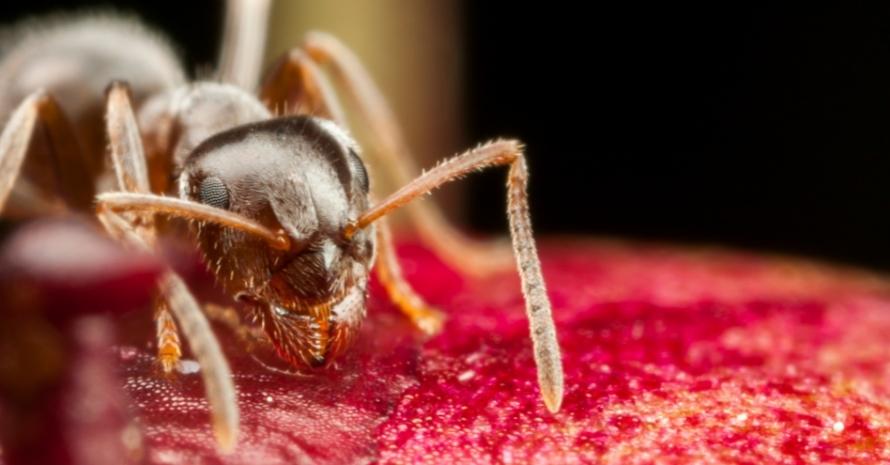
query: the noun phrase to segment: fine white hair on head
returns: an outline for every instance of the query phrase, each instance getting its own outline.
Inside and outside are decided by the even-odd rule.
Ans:
[[[325,118],[313,117],[313,121],[321,127],[325,131],[334,137],[337,141],[345,149],[354,151],[356,154],[360,154],[360,149],[357,143],[351,135],[348,130],[339,125],[333,121]]]

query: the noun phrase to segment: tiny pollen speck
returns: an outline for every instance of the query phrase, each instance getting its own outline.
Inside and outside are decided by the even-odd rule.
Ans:
[[[200,365],[197,361],[191,360],[181,360],[177,368],[180,373],[185,375],[186,374],[191,374],[196,373],[200,371]]]

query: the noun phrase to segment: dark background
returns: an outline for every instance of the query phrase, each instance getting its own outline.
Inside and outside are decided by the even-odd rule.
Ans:
[[[466,14],[468,139],[480,141],[498,136],[516,136],[527,142],[532,174],[532,211],[537,232],[579,232],[666,241],[719,243],[753,249],[804,254],[890,270],[890,132],[890,8],[875,1],[874,8],[849,2],[831,7],[736,6],[721,3],[684,6],[600,5],[593,7],[572,3],[510,2],[466,1]],[[219,34],[220,2],[206,0],[171,2],[115,2],[120,7],[139,11],[147,21],[168,31],[191,65],[215,61]],[[481,231],[505,231],[503,173],[490,173],[470,180],[470,224]],[[33,1],[3,5],[3,22],[59,8],[59,1]],[[74,2],[91,5],[109,2]]]
[[[533,213],[540,230],[571,231],[693,242],[716,242],[751,248],[806,254],[890,269],[890,12],[885,2],[872,10],[850,1],[831,8],[755,7],[716,2],[711,5],[645,7],[635,4],[600,6],[586,14],[580,6],[556,5],[547,9],[517,4],[503,9],[486,2],[468,2],[470,64],[471,136],[483,138],[503,133],[521,135],[533,157]],[[500,225],[486,199],[499,195],[497,183],[475,183],[474,221],[487,228]]]

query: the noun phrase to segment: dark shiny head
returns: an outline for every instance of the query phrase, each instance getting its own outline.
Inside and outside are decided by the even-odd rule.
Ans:
[[[261,240],[238,231],[209,224],[197,226],[197,237],[208,266],[229,294],[242,301],[258,316],[281,356],[295,366],[317,366],[327,363],[344,349],[355,334],[365,312],[367,280],[373,256],[373,230],[364,230],[348,241],[343,238],[342,231],[345,225],[368,208],[368,176],[354,141],[341,128],[326,120],[300,116],[274,119],[237,127],[211,137],[199,145],[187,159],[180,178],[180,197],[224,209],[256,221],[273,230],[284,230],[294,245],[287,251],[274,250]]]

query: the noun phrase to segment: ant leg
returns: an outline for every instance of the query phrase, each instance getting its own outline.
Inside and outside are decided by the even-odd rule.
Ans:
[[[222,82],[236,85],[252,93],[256,87],[260,75],[265,44],[270,6],[270,0],[227,0],[223,38],[219,62],[219,77]]]
[[[159,295],[167,304],[179,323],[193,354],[200,365],[211,415],[214,434],[221,449],[226,452],[231,451],[237,440],[239,425],[239,412],[231,372],[228,364],[206,318],[202,313],[199,305],[181,278],[173,270],[167,270],[158,281]],[[99,221],[110,234],[132,247],[149,251],[153,250],[149,240],[143,235],[128,221],[113,211],[100,208],[97,213]]]
[[[109,86],[106,109],[106,127],[109,139],[111,159],[120,191],[150,193],[150,186],[146,159],[139,129],[130,100],[130,93],[128,85],[122,82],[114,82]]]
[[[271,110],[277,114],[310,114],[333,120],[345,129],[346,123],[344,113],[328,80],[320,71],[315,63],[302,51],[295,48],[284,55],[275,63],[263,81],[260,91],[260,100]]]
[[[559,410],[563,394],[563,375],[561,357],[551,310],[551,304],[547,295],[531,227],[526,189],[527,185],[528,171],[521,144],[515,141],[494,141],[449,159],[430,170],[389,196],[346,227],[342,234],[348,239],[358,230],[366,227],[383,216],[444,184],[481,169],[509,164],[508,185],[508,216],[512,241],[526,306],[538,375],[539,386],[546,406],[552,413]]]
[[[387,223],[384,218],[377,226],[377,246],[378,258],[376,262],[376,272],[389,297],[410,319],[417,328],[429,335],[434,335],[440,332],[444,323],[445,317],[440,311],[429,306],[414,290],[402,275],[402,271],[396,255],[391,233]]]
[[[204,306],[204,313],[210,320],[223,325],[230,330],[252,359],[261,367],[271,372],[284,375],[298,377],[303,377],[307,375],[299,371],[277,367],[264,361],[257,353],[260,348],[271,348],[274,355],[274,347],[266,332],[262,328],[244,325],[236,308],[209,303]],[[276,353],[276,358],[280,360]]]
[[[169,271],[162,278],[159,287],[163,296],[178,320],[191,349],[200,366],[212,419],[213,431],[220,448],[227,452],[232,450],[236,444],[239,428],[239,410],[230,367],[212,330],[198,303],[181,278],[175,272]]]
[[[20,171],[25,158],[38,115],[39,100],[44,94],[36,93],[28,96],[12,114],[0,137],[0,207],[4,206]]]
[[[164,373],[170,375],[179,364],[182,355],[178,329],[167,303],[164,299],[157,298],[155,304],[155,315],[157,347],[157,356]]]
[[[398,186],[408,184],[420,171],[392,111],[368,72],[351,50],[334,37],[325,33],[313,32],[306,35],[305,50],[317,63],[330,66],[334,78],[344,89],[347,96],[368,126],[373,152],[379,159],[377,165],[386,170],[391,182]],[[434,250],[445,262],[467,274],[481,276],[504,270],[513,263],[509,249],[501,245],[501,241],[485,242],[471,239],[452,226],[434,202],[417,202],[408,207],[409,219],[423,242]]]
[[[59,209],[50,198],[54,194],[60,195],[68,207],[77,210],[90,210],[94,193],[93,178],[90,162],[82,152],[69,122],[54,98],[43,91],[36,91],[25,98],[13,112],[0,135],[0,210],[12,199],[12,209],[27,215]],[[27,180],[19,181],[19,192],[11,193],[23,169],[35,178]],[[24,169],[26,164],[35,166],[33,170]]]
[[[232,332],[241,344],[245,346],[247,352],[252,352],[257,346],[272,344],[265,332],[260,328],[247,325],[243,323],[238,312],[234,307],[228,306],[223,306],[212,303],[208,303],[204,305],[204,313],[210,320],[223,325]]]
[[[5,206],[0,209],[0,216],[10,219],[31,219],[35,217],[61,215],[68,212],[68,208],[57,199],[51,197],[21,174],[15,182],[14,187],[8,195]]]
[[[181,326],[182,332],[200,366],[211,413],[214,433],[218,443],[224,451],[232,450],[237,439],[239,424],[239,414],[231,371],[217,340],[199,306],[183,281],[174,271],[168,269],[158,282],[159,300],[167,304],[158,308],[159,359],[166,370],[171,369],[178,360],[179,348],[175,325],[167,325],[171,312]],[[147,190],[148,180],[142,146],[129,98],[126,86],[116,82],[111,88],[108,96],[107,123],[114,169],[120,186],[126,190]],[[155,237],[146,229],[137,227],[130,221],[99,202],[97,206],[97,214],[101,223],[110,234],[131,246],[149,251],[154,249]]]
[[[129,90],[126,84],[115,82],[109,88],[106,116],[107,131],[110,143],[110,154],[113,170],[116,176],[119,190],[126,192],[139,192],[146,193],[150,191],[148,171],[140,134],[130,102]],[[156,298],[154,303],[157,347],[157,359],[165,375],[171,375],[179,365],[182,351],[177,327],[168,304],[163,298]],[[142,235],[148,236],[152,235],[150,224],[144,224]]]

